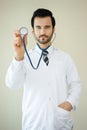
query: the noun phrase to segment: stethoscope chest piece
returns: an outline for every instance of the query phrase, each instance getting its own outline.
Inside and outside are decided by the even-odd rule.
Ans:
[[[28,34],[28,29],[25,27],[21,27],[19,30],[22,36],[24,36]]]

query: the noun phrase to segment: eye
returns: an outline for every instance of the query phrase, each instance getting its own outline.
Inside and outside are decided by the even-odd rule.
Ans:
[[[48,25],[44,27],[46,28],[44,29],[49,29],[51,27]]]
[[[40,26],[36,26],[37,29],[41,29],[41,27]]]

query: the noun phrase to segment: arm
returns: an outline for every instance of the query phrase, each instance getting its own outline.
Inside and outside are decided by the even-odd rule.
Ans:
[[[24,60],[18,61],[14,59],[13,60],[8,69],[6,76],[6,85],[11,88],[18,88],[23,86],[26,74],[26,70],[24,62]]]
[[[74,111],[77,107],[79,102],[79,100],[81,93],[81,83],[80,79],[78,75],[77,69],[74,63],[71,58],[72,57],[68,57],[67,63],[67,67],[66,76],[68,87],[68,92],[66,101],[59,105],[59,107],[63,108],[64,109],[69,111],[73,109]]]
[[[22,42],[21,36],[19,31],[17,31],[19,30],[15,31],[14,36],[14,40],[13,44],[15,55],[15,57],[12,62],[10,66],[9,67],[8,72],[7,70],[6,81],[6,85],[10,87],[16,88],[17,87],[21,87],[24,83],[25,76],[26,74],[26,70],[24,62],[24,48]]]

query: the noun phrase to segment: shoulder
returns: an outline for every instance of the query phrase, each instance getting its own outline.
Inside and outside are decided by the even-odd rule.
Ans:
[[[58,49],[54,47],[53,46],[54,52],[54,54],[60,57],[72,59],[71,55],[67,52],[60,49]]]
[[[72,55],[67,52],[60,49],[58,49],[54,47],[54,52],[53,50],[54,55],[53,53],[55,59],[58,61],[60,61],[64,63],[65,64],[75,64],[75,62],[72,56],[70,56]]]

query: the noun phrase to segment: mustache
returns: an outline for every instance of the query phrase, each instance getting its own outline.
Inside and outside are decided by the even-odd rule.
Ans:
[[[40,35],[39,38],[43,37],[43,36],[47,38],[48,36],[44,34],[42,35]]]

